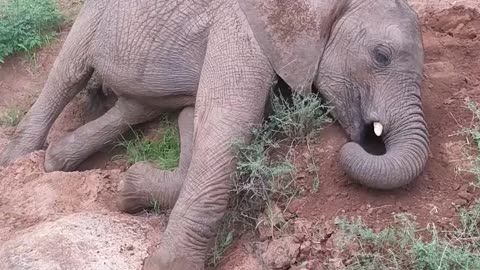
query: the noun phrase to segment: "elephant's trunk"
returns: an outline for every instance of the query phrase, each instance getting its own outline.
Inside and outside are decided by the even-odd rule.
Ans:
[[[400,187],[414,180],[422,171],[427,161],[429,149],[429,143],[426,125],[424,119],[422,109],[418,106],[414,105],[407,115],[396,117],[395,121],[388,123],[390,127],[382,137],[385,148],[385,152],[380,155],[375,155],[370,153],[365,150],[365,146],[352,142],[346,144],[341,148],[340,158],[341,164],[348,175],[355,180],[364,185],[372,188],[383,189],[392,189]]]

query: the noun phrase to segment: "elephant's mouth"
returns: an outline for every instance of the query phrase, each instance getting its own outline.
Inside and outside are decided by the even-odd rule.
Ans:
[[[379,156],[380,155],[384,155],[386,152],[386,148],[385,144],[383,140],[383,136],[377,136],[374,131],[373,123],[367,123],[369,124],[364,124],[361,135],[360,144],[364,150],[370,154]]]
[[[364,122],[363,126],[361,127],[360,136],[357,135],[354,141],[360,145],[366,152],[372,155],[380,156],[386,154],[386,146],[383,140],[384,136],[378,136],[375,134],[373,122],[367,123]],[[274,95],[281,96],[286,99],[291,106],[293,103],[292,96],[293,92],[291,88],[286,84],[284,80],[279,77],[278,78],[277,84],[274,88]],[[319,95],[319,90],[314,83],[312,86],[312,93]],[[336,118],[335,115],[331,117]]]

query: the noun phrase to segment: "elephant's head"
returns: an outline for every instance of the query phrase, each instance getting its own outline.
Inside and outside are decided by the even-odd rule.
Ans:
[[[295,90],[306,92],[316,89],[334,108],[334,114],[352,141],[341,149],[341,163],[349,176],[360,183],[373,188],[390,189],[405,185],[417,177],[423,169],[428,157],[429,146],[427,130],[423,115],[420,92],[423,75],[423,50],[420,26],[416,14],[404,0],[307,0],[303,1],[269,0],[263,1],[245,0],[242,6],[256,38],[279,76]]]

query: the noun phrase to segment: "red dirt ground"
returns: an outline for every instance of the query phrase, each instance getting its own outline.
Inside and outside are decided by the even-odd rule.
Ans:
[[[306,145],[297,147],[296,165],[299,172],[298,182],[306,191],[290,204],[287,212],[292,213],[297,234],[303,223],[327,222],[340,215],[351,216],[360,216],[370,225],[379,229],[392,220],[392,214],[406,212],[413,214],[421,226],[433,221],[445,226],[455,221],[456,207],[461,206],[469,207],[480,195],[480,191],[470,184],[475,179],[471,174],[458,172],[458,168],[469,166],[465,154],[470,152],[464,136],[454,135],[458,131],[471,125],[472,115],[465,107],[465,101],[469,99],[480,103],[480,16],[478,11],[456,6],[439,12],[428,11],[424,19],[424,44],[426,52],[423,97],[425,115],[429,128],[431,143],[431,155],[425,170],[417,180],[403,189],[387,192],[374,191],[352,183],[338,165],[338,151],[346,140],[342,130],[335,124],[326,128],[318,142],[311,143],[309,152]],[[41,160],[40,152],[14,166],[0,170],[0,190],[7,192],[0,196],[0,206],[21,207],[20,202],[10,203],[14,198],[1,197],[7,194],[16,194],[18,200],[24,203],[27,198],[18,192],[33,180],[41,182],[67,178],[73,181],[76,176],[87,182],[93,177],[98,181],[106,181],[100,188],[84,192],[73,200],[91,200],[92,192],[99,192],[92,203],[83,208],[72,201],[64,200],[66,212],[88,211],[92,208],[114,210],[113,200],[114,190],[125,167],[123,161],[111,162],[108,154],[100,153],[84,164],[82,169],[101,168],[93,171],[53,175],[44,173],[32,163]],[[41,89],[55,58],[69,29],[65,29],[59,40],[39,53],[36,68],[16,57],[10,59],[0,67],[0,111],[15,105],[27,109]],[[262,269],[249,253],[263,248],[249,248],[247,243],[253,235],[247,235],[236,243],[220,269]],[[50,135],[49,141],[84,124],[83,99],[79,96],[62,114]],[[22,218],[2,216],[17,224],[12,227],[0,225],[0,232],[10,233],[7,237],[0,237],[0,241],[11,239],[20,231],[40,222],[54,219],[64,212],[47,214],[38,219],[38,208],[23,207]],[[283,242],[264,247],[261,257],[266,254],[279,258],[283,256],[273,245],[290,246],[297,250],[306,244],[304,240],[288,239]],[[317,193],[312,190],[313,180],[317,174],[308,172],[307,167],[313,156],[320,170],[318,174],[320,185]],[[0,126],[0,147],[6,143],[13,130]],[[58,193],[70,194],[75,186],[58,184]],[[292,250],[294,255],[290,263],[308,260]],[[323,269],[315,263],[303,269]],[[78,187],[84,187],[81,181]],[[332,230],[327,225],[326,231]]]

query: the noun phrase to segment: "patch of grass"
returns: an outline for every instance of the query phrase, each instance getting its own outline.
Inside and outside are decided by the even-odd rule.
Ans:
[[[171,170],[178,167],[180,154],[180,140],[178,128],[174,123],[174,122],[166,117],[162,118],[162,128],[161,126],[162,136],[160,140],[152,140],[142,136],[136,132],[134,133],[135,137],[133,140],[124,140],[118,145],[125,148],[129,164],[132,164],[143,161],[150,161],[158,165],[159,168],[165,170]]]
[[[345,258],[347,269],[355,270],[366,269],[404,269],[439,270],[466,269],[480,269],[480,250],[478,232],[480,224],[480,201],[475,208],[470,210],[465,210],[461,213],[462,227],[452,232],[439,232],[434,224],[430,224],[423,232],[423,237],[419,235],[412,217],[404,214],[395,216],[395,225],[378,232],[371,230],[359,218],[354,219],[337,218],[336,223],[339,228],[345,235],[337,240],[337,245],[343,250],[348,250],[349,258]]]
[[[13,127],[17,126],[21,120],[25,113],[24,110],[23,110],[18,107],[12,107],[8,109],[1,115],[0,120],[0,124],[3,125]]]
[[[467,130],[466,129],[467,134],[471,136],[471,137],[474,141],[477,148],[478,149],[480,149],[480,108],[479,104],[476,103],[471,101],[466,102],[466,106],[473,114],[473,120],[472,127]]]
[[[469,100],[466,104],[467,109],[471,111],[473,115],[471,127],[460,132],[462,134],[466,135],[473,140],[473,142],[475,149],[478,153],[473,159],[473,165],[467,171],[475,175],[477,179],[477,184],[480,185],[480,105]]]
[[[237,161],[237,174],[234,180],[233,198],[237,200],[235,204],[240,211],[246,216],[252,216],[247,213],[257,213],[272,202],[279,201],[289,201],[298,192],[294,180],[295,169],[290,159],[292,147],[282,154],[280,140],[285,137],[290,140],[304,139],[317,134],[325,124],[331,120],[327,116],[330,108],[322,104],[320,98],[315,95],[301,96],[293,93],[292,104],[288,103],[284,98],[275,96],[272,99],[273,112],[266,120],[262,126],[253,129],[251,144],[235,144],[234,148]],[[273,158],[271,153],[276,153]]]
[[[30,53],[34,50],[39,48],[43,45],[51,40],[56,34],[56,29],[63,23],[63,17],[58,9],[55,1],[51,0],[7,0],[0,2],[0,64],[4,61],[7,56],[20,52]]]
[[[233,197],[242,200],[246,200],[250,206],[248,208],[249,212],[256,212],[261,211],[265,203],[274,199],[288,198],[295,193],[295,189],[292,174],[294,174],[294,167],[288,158],[288,154],[284,156],[277,157],[276,161],[270,158],[271,152],[280,148],[280,144],[276,142],[270,137],[268,130],[260,129],[253,130],[253,139],[251,144],[238,144],[234,145],[234,149],[237,160],[237,167],[236,176],[233,182],[234,186],[233,193]],[[244,211],[247,204],[239,208]],[[242,204],[240,200],[237,204]]]
[[[331,118],[327,115],[333,108],[322,104],[322,100],[316,95],[312,94],[305,96],[293,93],[292,97],[291,104],[285,99],[281,97],[274,96],[272,103],[273,114],[269,118],[270,127],[275,131],[280,133],[291,139],[307,139],[317,135],[325,124],[331,122]]]
[[[233,187],[230,198],[230,214],[224,219],[222,227],[215,240],[216,244],[211,253],[210,265],[216,266],[221,259],[229,244],[233,242],[232,231],[234,226],[242,226],[242,230],[255,228],[258,213],[266,212],[266,220],[275,226],[282,223],[277,220],[278,213],[273,210],[273,206],[279,203],[288,204],[298,192],[298,188],[295,183],[295,169],[291,160],[293,147],[282,149],[282,140],[286,139],[294,143],[318,134],[324,124],[331,121],[327,116],[331,108],[322,104],[320,98],[315,95],[302,96],[294,94],[290,103],[282,97],[272,96],[272,113],[261,126],[253,128],[250,144],[234,143],[234,153],[237,160],[236,175],[233,179]]]
[[[478,200],[474,208],[469,210],[463,209],[460,210],[460,214],[461,230],[457,232],[458,237],[465,239],[470,239],[474,241],[476,245],[476,248],[480,250],[480,200]]]

